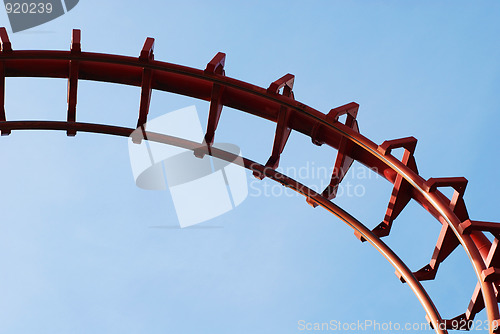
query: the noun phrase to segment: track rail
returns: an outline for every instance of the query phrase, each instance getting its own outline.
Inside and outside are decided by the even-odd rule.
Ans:
[[[277,123],[270,159],[263,165],[244,158],[244,165],[259,179],[267,177],[283,184],[304,195],[310,205],[323,207],[351,226],[360,240],[369,242],[393,265],[402,282],[406,282],[420,301],[436,333],[446,333],[448,329],[457,328],[457,323],[473,320],[476,314],[485,307],[490,326],[490,333],[495,333],[494,327],[500,319],[497,297],[497,287],[500,282],[500,254],[497,250],[500,237],[500,224],[473,221],[469,218],[463,197],[467,183],[463,177],[424,179],[419,175],[414,155],[417,140],[412,137],[390,140],[378,145],[360,134],[357,121],[358,104],[352,103],[333,109],[326,115],[295,100],[293,93],[294,75],[288,74],[272,83],[267,89],[249,84],[226,76],[224,68],[225,54],[219,53],[201,70],[154,60],[154,41],[151,37],[146,40],[138,58],[81,51],[79,30],[74,30],[70,51],[13,51],[5,28],[0,28],[0,130],[3,136],[17,130],[65,130],[70,137],[80,132],[91,132],[122,136],[128,136],[136,129],[76,122],[77,90],[79,80],[91,80],[136,86],[141,88],[137,127],[145,127],[152,89],[184,95],[211,102],[204,144],[206,153],[231,161],[232,154],[211,148],[224,105]],[[66,122],[44,121],[8,121],[4,107],[5,77],[40,77],[68,79],[68,113]],[[378,173],[394,185],[384,220],[372,231],[331,201],[335,196],[338,187],[353,161],[357,161]],[[410,200],[416,201],[443,225],[430,263],[413,273],[381,239],[389,234],[393,222]],[[435,278],[440,263],[460,244],[466,251],[478,280],[476,288],[468,308],[464,313],[450,320],[443,320],[419,281]],[[325,144],[338,150],[330,184],[320,195],[298,182],[275,171],[291,131],[297,131],[309,137],[315,145]],[[148,140],[170,143],[200,152],[200,143],[193,143],[177,138],[146,132]],[[437,189],[441,187],[451,187],[455,190],[452,198],[448,198]],[[392,149],[404,149],[404,157],[400,160],[391,155]],[[482,232],[490,232],[496,237],[492,244]],[[340,123],[339,116],[346,114],[346,122]]]

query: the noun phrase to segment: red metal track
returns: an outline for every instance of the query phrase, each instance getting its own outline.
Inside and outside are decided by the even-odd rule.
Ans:
[[[0,61],[0,131],[5,135],[14,130],[32,129],[65,130],[70,137],[81,131],[129,136],[134,129],[76,122],[77,83],[80,79],[116,83],[141,87],[140,104],[137,127],[146,124],[152,88],[210,101],[210,107],[205,142],[208,146],[207,153],[232,161],[232,154],[211,148],[223,106],[228,106],[277,123],[275,138],[269,160],[263,165],[244,159],[245,166],[259,178],[269,177],[303,194],[311,205],[324,207],[352,227],[360,240],[370,242],[394,267],[401,280],[409,285],[423,306],[436,333],[446,333],[453,325],[451,320],[443,320],[419,281],[434,278],[440,263],[460,244],[464,247],[478,279],[478,284],[467,311],[453,320],[471,320],[485,307],[490,324],[500,320],[497,299],[497,288],[500,278],[500,259],[497,253],[500,224],[470,221],[463,196],[467,182],[466,178],[432,178],[425,180],[419,175],[413,155],[417,141],[413,137],[390,140],[378,145],[361,135],[356,121],[358,105],[353,103],[333,109],[326,115],[295,100],[293,93],[293,75],[289,74],[274,82],[266,89],[225,76],[224,66],[225,54],[217,54],[204,71],[154,60],[153,52],[154,40],[148,37],[138,58],[115,55],[81,52],[80,31],[74,29],[71,51],[13,51],[5,28],[0,28],[1,51]],[[68,79],[68,116],[66,122],[37,121],[7,121],[4,106],[5,77],[47,77]],[[395,185],[393,190],[385,219],[372,231],[329,200],[334,198],[339,185],[354,159],[370,168]],[[432,259],[428,265],[413,273],[405,265],[380,238],[388,235],[393,221],[413,198],[443,225]],[[330,184],[320,195],[296,181],[277,172],[280,157],[291,130],[305,134],[317,145],[326,144],[338,150],[338,154]],[[158,134],[148,133],[148,140],[171,143],[192,149],[199,148],[200,144]],[[456,191],[450,200],[439,191],[438,187],[451,187]],[[391,155],[391,151],[398,148],[405,149],[402,161]],[[493,245],[482,232],[491,232],[496,237]],[[345,124],[339,123],[339,116],[347,114]]]

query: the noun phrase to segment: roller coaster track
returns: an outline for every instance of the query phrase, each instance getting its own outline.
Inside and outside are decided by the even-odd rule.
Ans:
[[[391,263],[401,281],[410,287],[425,310],[427,319],[437,333],[446,333],[450,329],[457,329],[457,323],[469,324],[482,309],[486,309],[490,333],[497,333],[496,324],[500,319],[498,304],[500,277],[500,224],[470,220],[463,197],[468,181],[462,177],[430,178],[426,180],[419,175],[414,153],[418,141],[412,137],[389,140],[377,145],[359,133],[357,118],[358,104],[350,103],[330,110],[326,115],[295,100],[293,92],[294,75],[287,74],[274,82],[266,89],[228,77],[224,71],[225,54],[219,53],[201,70],[154,60],[154,39],[147,38],[138,58],[116,55],[85,52],[81,51],[80,30],[73,30],[70,51],[35,51],[13,50],[5,28],[0,28],[0,131],[3,136],[17,130],[65,130],[68,136],[75,136],[79,131],[129,137],[135,129],[101,124],[76,122],[77,90],[79,80],[88,80],[136,86],[141,88],[137,127],[142,129],[147,140],[170,144],[193,150],[196,155],[209,154],[231,162],[238,161],[231,153],[212,147],[222,109],[226,106],[275,122],[276,130],[270,158],[264,165],[244,158],[241,164],[260,179],[270,178],[304,195],[310,205],[323,207],[349,225],[360,240],[368,242]],[[4,105],[6,77],[39,77],[68,79],[68,108],[66,121],[7,121]],[[162,134],[149,132],[145,130],[152,89],[174,93],[210,102],[208,121],[204,143],[198,143]],[[394,185],[385,217],[381,223],[371,230],[330,200],[335,199],[337,188],[354,160],[379,174]],[[381,239],[388,236],[393,222],[411,200],[416,201],[443,225],[430,263],[414,273]],[[470,302],[464,313],[452,319],[443,320],[420,281],[434,279],[439,266],[459,245],[463,247],[470,260],[478,281]],[[338,151],[330,183],[322,193],[318,193],[295,180],[277,171],[281,155],[292,130],[310,137],[314,145],[329,145]],[[455,191],[449,199],[437,188],[450,187]],[[396,149],[404,149],[401,161],[390,153]],[[491,243],[483,232],[491,233],[495,238]],[[341,115],[346,115],[345,122],[339,121]]]

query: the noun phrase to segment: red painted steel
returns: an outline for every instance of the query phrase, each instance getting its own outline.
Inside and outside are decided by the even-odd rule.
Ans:
[[[358,107],[355,103],[334,109],[326,115],[295,100],[292,92],[294,77],[289,74],[271,84],[267,90],[226,76],[223,68],[225,57],[219,54],[208,64],[205,71],[153,60],[153,39],[147,39],[139,58],[86,52],[64,51],[13,51],[6,32],[2,27],[0,31],[1,50],[0,60],[0,77],[40,77],[67,78],[69,82],[68,109],[68,122],[8,121],[0,117],[0,130],[4,135],[13,130],[30,129],[65,130],[69,134],[84,131],[124,136],[129,136],[133,129],[93,124],[78,123],[72,106],[76,104],[76,88],[72,92],[71,80],[92,80],[130,85],[141,87],[141,103],[138,126],[145,124],[148,107],[142,105],[143,98],[148,104],[152,88],[208,101],[213,104],[212,121],[207,128],[208,144],[212,143],[215,132],[222,105],[234,108],[277,123],[275,139],[271,156],[265,167],[244,158],[245,165],[258,177],[269,177],[303,194],[310,204],[322,206],[351,226],[359,237],[368,241],[392,264],[403,281],[407,282],[423,306],[431,323],[437,333],[447,333],[439,324],[444,323],[448,329],[453,325],[451,320],[443,321],[418,279],[430,278],[417,272],[413,274],[399,258],[379,239],[388,234],[392,222],[410,199],[415,200],[443,225],[435,253],[428,267],[432,275],[436,274],[439,263],[459,244],[463,246],[472,264],[478,280],[478,285],[467,311],[454,319],[470,320],[485,307],[490,324],[500,319],[497,301],[497,270],[500,266],[497,254],[498,239],[492,244],[482,232],[490,230],[496,237],[498,229],[492,224],[472,223],[469,218],[463,197],[467,181],[463,178],[432,178],[426,181],[419,175],[413,154],[417,140],[410,138],[387,141],[379,146],[360,134],[356,119]],[[289,134],[293,130],[310,137],[315,144],[326,144],[338,150],[337,162],[344,168],[352,161],[356,160],[379,174],[395,185],[384,223],[386,232],[379,232],[376,227],[373,232],[329,200],[331,193],[318,194],[298,182],[275,171]],[[391,155],[391,150],[400,147],[406,149],[402,162]],[[436,188],[453,186],[455,193],[450,200]],[[194,150],[199,149],[200,145],[177,139],[175,143]],[[165,136],[147,133],[148,140],[166,141]],[[210,154],[223,158],[228,157],[228,153],[212,148]],[[333,188],[340,183],[342,174],[332,176]],[[347,114],[346,124],[339,123],[338,118],[342,113]]]
[[[276,130],[273,144],[272,153],[265,166],[272,169],[276,169],[279,165],[280,157],[291,133],[290,120],[292,116],[292,111],[287,106],[281,105],[277,116],[276,125]],[[291,74],[286,74],[286,75],[272,83],[267,90],[267,94],[279,94],[279,90],[283,88],[283,96],[294,99],[294,95],[292,90],[295,77]],[[253,172],[255,177],[262,180],[265,176],[263,173]]]
[[[372,230],[377,236],[382,237],[389,235],[393,222],[406,206],[412,198],[411,186],[402,176],[398,174],[394,183],[394,186],[388,206],[384,220]],[[384,156],[390,154],[393,149],[402,148],[405,150],[402,158],[402,163],[412,169],[418,175],[418,171],[415,159],[413,155],[416,148],[417,139],[413,137],[408,137],[399,139],[386,141],[379,146],[378,149]]]
[[[142,72],[141,85],[141,90],[140,103],[139,114],[137,124],[137,128],[142,127],[147,121],[147,116],[149,112],[150,101],[152,92],[152,86],[153,74],[152,69],[144,68]],[[145,42],[142,50],[139,57],[139,61],[148,62],[154,59],[154,38],[147,38]]]
[[[5,111],[4,107],[5,103],[5,77],[4,62],[0,60],[0,106],[1,104],[0,111],[0,121],[5,121],[6,119]],[[0,50],[3,55],[12,51],[11,44],[6,30],[4,27],[0,27]],[[11,132],[6,131],[2,131],[0,135],[7,135]]]
[[[69,64],[68,87],[68,105],[67,122],[76,122],[77,91],[78,85],[79,65],[78,60],[70,60]],[[71,49],[71,53],[76,54],[81,53],[81,31],[74,28],[72,36]],[[67,131],[67,136],[76,136],[76,131]]]
[[[242,161],[242,167],[261,174],[303,195],[308,199],[332,213],[351,227],[371,244],[380,253],[386,258],[408,284],[419,300],[425,310],[430,323],[434,325],[436,333],[443,334],[448,332],[437,325],[444,321],[440,316],[435,306],[423,287],[404,263],[392,250],[359,221],[335,204],[301,183],[272,169],[246,158],[239,159],[233,154],[213,147],[209,154],[232,163],[238,163]],[[72,122],[42,121],[9,121],[0,123],[0,130],[61,130],[87,132],[129,137],[136,129],[106,125]],[[144,131],[143,135],[147,140],[181,147],[195,151],[207,147],[202,144],[162,134]]]
[[[212,145],[221,114],[222,108],[223,106],[222,99],[224,88],[224,86],[217,84],[213,84],[210,103],[208,122],[205,137],[204,136],[205,141],[208,145]],[[204,73],[210,75],[225,75],[224,67],[226,54],[219,52],[207,65]]]

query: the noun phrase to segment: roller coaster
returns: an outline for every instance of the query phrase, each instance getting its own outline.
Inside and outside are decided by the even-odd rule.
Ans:
[[[500,223],[477,221],[470,218],[463,198],[468,181],[463,177],[440,177],[425,179],[420,176],[414,154],[418,140],[413,137],[390,139],[378,145],[360,134],[357,118],[359,105],[353,102],[333,109],[325,114],[294,99],[293,87],[295,76],[287,74],[263,88],[226,76],[225,71],[225,53],[217,53],[204,70],[154,60],[154,38],[147,38],[138,57],[86,52],[81,50],[81,30],[73,30],[70,51],[38,50],[40,51],[13,50],[6,28],[0,28],[0,130],[2,135],[9,135],[13,130],[65,130],[68,136],[76,136],[79,131],[129,137],[136,129],[110,125],[76,122],[78,82],[84,80],[104,82],[141,87],[137,124],[147,140],[191,149],[197,157],[207,154],[230,162],[239,161],[259,179],[269,178],[303,195],[310,206],[324,208],[351,227],[359,240],[370,244],[390,262],[400,280],[412,290],[426,312],[426,318],[436,333],[442,334],[457,328],[469,329],[469,325],[481,310],[486,309],[490,333],[499,333],[500,318],[498,305],[500,277]],[[68,80],[67,121],[45,121],[35,120],[9,121],[5,106],[5,77],[27,77],[64,78]],[[371,230],[333,202],[338,188],[354,160],[376,172],[394,185],[384,220]],[[169,92],[209,102],[208,121],[203,143],[198,143],[164,134],[149,132],[146,128],[152,90]],[[393,222],[412,199],[419,204],[442,225],[432,257],[427,265],[413,272],[381,239],[390,234]],[[277,124],[270,157],[265,164],[246,159],[238,159],[231,153],[212,146],[224,106],[239,110]],[[443,319],[420,281],[436,279],[439,265],[459,246],[463,247],[478,279],[470,303],[463,313],[451,319]],[[320,193],[277,171],[282,153],[292,130],[310,137],[312,145],[328,145],[338,151],[329,185]],[[453,188],[453,194],[450,199],[441,192],[440,188]],[[391,152],[400,148],[405,152],[400,160]],[[493,234],[494,241],[490,242],[485,233]],[[345,114],[345,121],[340,120]]]

